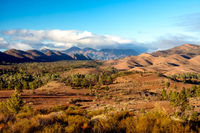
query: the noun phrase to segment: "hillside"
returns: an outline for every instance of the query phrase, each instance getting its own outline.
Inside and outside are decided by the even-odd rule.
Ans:
[[[30,54],[24,51],[15,49],[11,49],[4,52],[6,54],[14,57],[20,59],[20,62],[30,62],[34,60],[34,56],[33,56]]]
[[[186,57],[190,58],[196,56],[196,55],[200,55],[200,47],[199,45],[189,44],[183,44],[185,45],[178,46],[171,49],[160,51],[159,51],[152,53],[152,55],[157,57],[160,56],[165,56],[163,57],[170,55],[176,54],[183,55]]]
[[[105,66],[110,66],[110,65],[117,69],[123,70],[127,70],[148,71],[163,73],[167,75],[171,75],[177,73],[181,73],[194,72],[199,73],[200,71],[199,65],[200,65],[199,60],[200,62],[200,46],[196,45],[184,44],[184,45],[167,50],[163,51],[159,51],[151,54],[144,53],[140,55],[136,56],[129,56],[121,59],[113,60],[112,60],[105,62]]]
[[[49,62],[65,60],[90,60],[92,59],[88,57],[81,54],[77,54],[70,56],[64,53],[57,51],[54,52],[54,51],[49,50],[44,53],[36,50],[31,50],[25,51],[13,49],[11,49],[4,52],[0,52],[0,62],[1,64],[10,63],[15,63],[32,62]]]
[[[0,52],[0,63],[4,63],[9,62],[18,63],[22,61],[20,59],[10,55],[8,55],[2,52]]]

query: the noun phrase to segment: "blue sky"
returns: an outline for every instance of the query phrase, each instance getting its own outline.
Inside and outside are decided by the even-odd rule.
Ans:
[[[163,49],[171,47],[175,45],[179,45],[186,42],[191,43],[197,43],[199,42],[198,38],[200,29],[200,0],[0,0],[0,28],[1,32],[0,37],[0,43],[3,42],[0,46],[5,49],[10,48],[19,48],[26,45],[26,48],[41,48],[43,47],[63,49],[72,46],[81,46],[83,47],[88,46],[96,48],[101,48],[100,44],[96,45],[95,42],[102,43],[102,47],[111,46],[119,47],[121,43],[126,45],[132,43],[135,45],[148,46],[152,48]],[[69,42],[69,38],[64,41],[49,35],[47,38],[46,34],[53,30],[63,31],[58,33],[62,36],[70,34],[71,37],[78,38],[79,40],[87,37],[87,39],[80,42],[75,39]],[[25,37],[31,34],[35,37],[28,40]],[[38,36],[41,38],[34,43],[29,40],[35,40]],[[40,30],[45,31],[45,33],[38,35]],[[75,31],[69,33],[64,31],[71,31]],[[71,36],[71,34],[75,34],[78,36]],[[87,30],[88,34],[83,34]],[[20,31],[24,29],[24,33]],[[5,47],[7,43],[9,47]],[[11,35],[11,30],[14,30]],[[100,40],[103,38],[104,41]]]

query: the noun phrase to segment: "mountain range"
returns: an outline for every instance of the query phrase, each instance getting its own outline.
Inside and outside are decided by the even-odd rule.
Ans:
[[[99,60],[109,60],[121,58],[132,55],[138,55],[138,54],[135,50],[131,49],[102,49],[98,50],[91,48],[87,48],[81,49],[77,47],[71,47],[71,48],[64,51],[61,52],[63,52],[70,55],[73,54],[77,53],[80,54],[86,55],[92,58],[92,59]]]
[[[186,71],[186,69],[194,71],[197,70],[200,72],[199,68],[195,69],[187,66],[200,65],[199,60],[200,62],[200,46],[192,44],[183,44],[185,45],[178,46],[171,49],[161,51],[157,51],[151,54],[145,53],[138,55],[138,53],[131,49],[104,49],[98,50],[90,48],[86,48],[82,49],[77,47],[72,47],[66,50],[62,51],[58,51],[46,49],[39,50],[29,50],[25,51],[13,49],[8,50],[4,52],[0,52],[0,63],[11,63],[34,62],[48,62],[66,60],[93,60],[91,59],[100,60],[107,60],[109,61],[104,61],[106,65],[112,66],[118,69],[128,69],[139,70],[146,71],[144,70],[155,71],[168,71],[169,68],[171,72],[183,70]]]
[[[65,60],[90,60],[92,59],[88,57],[81,54],[72,54],[71,56],[66,54],[59,51],[55,51],[47,50],[47,51],[43,53],[42,51],[34,50],[30,50],[24,51],[15,49],[11,49],[4,52],[0,52],[0,63],[15,63],[32,62],[49,62]]]
[[[145,53],[141,54],[137,56],[128,56],[124,58],[114,60],[110,60],[106,62],[105,63],[106,66],[110,66],[123,70],[128,70],[133,71],[131,70],[143,71],[147,71],[163,73],[167,75],[171,75],[177,73],[185,73],[189,72],[200,73],[200,47],[199,45],[187,44],[183,44],[185,45],[178,46],[171,49],[160,51],[155,52],[151,54]]]
[[[102,49],[98,50],[91,48],[87,48],[89,47],[85,48],[82,49],[78,47],[73,46],[75,47],[72,47],[66,50],[61,51],[61,52],[72,56],[74,54],[82,54],[82,55],[90,57],[91,59],[98,60],[109,60],[121,58],[132,55],[138,55],[138,51],[137,53],[134,49]],[[43,53],[48,51],[50,49],[43,49],[41,50]]]
[[[132,55],[138,55],[138,54],[135,50],[131,49],[102,49],[98,50],[91,48],[86,48],[82,49],[77,47],[72,47],[66,50],[60,51],[59,51],[47,49],[37,50],[30,50],[24,51],[15,49],[11,49],[0,53],[0,60],[1,64],[3,62],[7,63],[8,62],[13,63],[32,62],[48,62],[64,60],[92,60],[90,59],[99,60],[108,60],[121,58]]]

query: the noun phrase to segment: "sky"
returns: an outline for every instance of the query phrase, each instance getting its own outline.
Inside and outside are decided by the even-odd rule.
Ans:
[[[161,50],[166,49],[186,43],[200,44],[200,0],[0,0],[0,50],[4,50],[14,48],[23,50],[32,49],[39,49],[46,48],[59,50],[63,50],[75,46],[82,47],[80,48],[89,47],[98,49],[105,48],[146,48],[146,52],[151,52],[157,50]]]

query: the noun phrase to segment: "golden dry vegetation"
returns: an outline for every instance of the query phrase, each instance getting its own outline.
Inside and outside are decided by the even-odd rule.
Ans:
[[[165,73],[151,72],[147,71],[143,72],[133,70],[129,71],[116,69],[112,67],[107,67],[106,63],[90,61],[81,61],[73,62],[39,63],[29,63],[5,66],[1,66],[1,83],[7,84],[1,86],[0,97],[1,102],[0,117],[0,131],[3,132],[88,132],[138,132],[199,132],[200,94],[199,77],[198,73],[185,73],[177,75],[165,75]],[[9,90],[6,86],[10,86]]]

